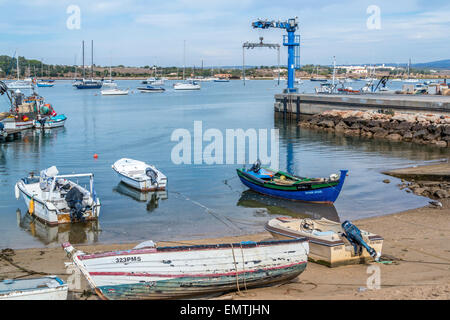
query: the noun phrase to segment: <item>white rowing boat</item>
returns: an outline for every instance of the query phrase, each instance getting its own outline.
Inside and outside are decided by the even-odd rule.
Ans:
[[[309,248],[307,239],[303,239],[216,244],[166,247],[156,247],[152,241],[145,242],[130,250],[87,254],[77,250],[69,243],[63,243],[63,248],[86,278],[91,286],[102,299],[169,299],[199,297],[244,288],[264,286],[293,279],[303,272],[306,267]]]

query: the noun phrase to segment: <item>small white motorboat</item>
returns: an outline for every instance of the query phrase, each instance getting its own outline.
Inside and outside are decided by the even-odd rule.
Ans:
[[[123,158],[113,163],[112,168],[117,174],[123,183],[139,190],[144,191],[148,191],[165,190],[167,183],[167,177],[154,166],[153,165],[149,165],[141,161],[125,158]]]
[[[129,91],[128,89],[124,90],[116,88],[111,89],[101,90],[101,94],[104,95],[128,95]]]
[[[55,225],[80,221],[97,220],[100,212],[100,201],[95,192],[93,174],[81,174],[59,175],[58,169],[54,166],[40,172],[40,176],[34,176],[33,172],[29,176],[18,181],[15,186],[15,195],[18,200],[21,194],[28,208],[28,212],[33,215],[38,219],[50,225]],[[89,178],[89,187],[82,187],[78,181],[83,178]],[[69,179],[76,179],[77,184]]]
[[[0,284],[0,300],[67,300],[68,290],[68,285],[58,277],[54,276],[43,277],[30,279],[8,280],[3,280]]]

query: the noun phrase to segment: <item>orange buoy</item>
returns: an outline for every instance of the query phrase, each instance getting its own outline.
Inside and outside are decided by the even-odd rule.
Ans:
[[[98,157],[98,155],[96,154],[94,154],[94,159],[97,159]]]

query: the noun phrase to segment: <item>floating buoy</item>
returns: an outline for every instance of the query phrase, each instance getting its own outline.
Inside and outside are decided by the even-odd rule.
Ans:
[[[98,158],[98,154],[94,154],[93,158],[94,156],[94,159],[96,159]]]

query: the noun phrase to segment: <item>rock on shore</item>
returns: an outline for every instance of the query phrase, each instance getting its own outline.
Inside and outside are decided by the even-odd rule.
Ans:
[[[404,141],[416,143],[434,145],[440,147],[450,147],[450,116],[432,114],[420,113],[415,114],[394,112],[390,113],[382,113],[375,111],[352,111],[332,110],[300,119],[298,125],[307,128],[315,128],[338,132],[348,135],[359,136],[370,138],[378,138],[387,139],[393,141]]]

